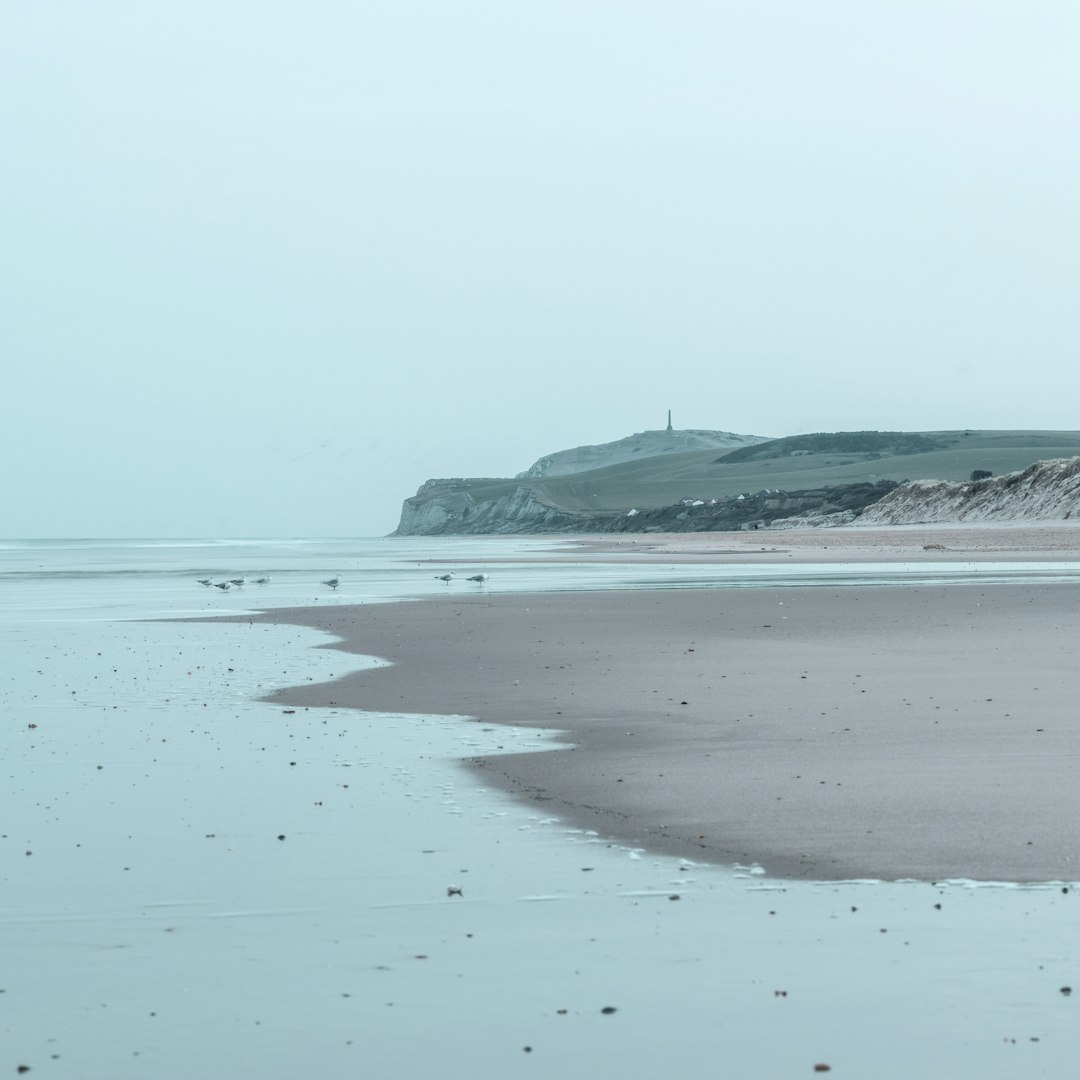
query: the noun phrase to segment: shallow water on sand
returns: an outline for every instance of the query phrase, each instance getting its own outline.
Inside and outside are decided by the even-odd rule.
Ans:
[[[323,636],[294,627],[137,619],[302,603],[371,602],[465,587],[433,580],[446,567],[489,569],[487,588],[624,587],[653,578],[715,585],[714,567],[607,567],[530,562],[550,543],[379,541],[83,544],[0,548],[2,757],[6,773],[0,848],[4,902],[0,919],[0,1067],[65,1078],[241,1076],[470,1076],[651,1077],[671,1071],[771,1077],[810,1074],[820,1062],[842,1077],[1072,1077],[1080,1047],[1080,892],[1061,883],[1034,887],[863,883],[818,885],[774,880],[756,868],[713,868],[621,849],[479,787],[455,758],[550,744],[557,734],[482,725],[467,719],[366,714],[334,709],[290,712],[255,700],[273,688],[336,677],[365,661],[326,648]],[[265,574],[272,582],[219,592],[193,579]],[[336,573],[344,580],[336,594],[318,582]]]

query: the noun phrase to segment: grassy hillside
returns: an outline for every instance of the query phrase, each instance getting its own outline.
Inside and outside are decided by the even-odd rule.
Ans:
[[[901,433],[878,433],[890,437],[869,442],[851,437],[875,433],[839,433],[847,436],[796,436],[723,455],[711,450],[644,459],[582,473],[528,482],[542,499],[564,509],[601,511],[666,506],[688,497],[707,500],[770,487],[786,490],[808,489],[833,484],[915,479],[966,480],[975,469],[987,469],[996,475],[1024,468],[1038,460],[1080,455],[1080,432],[1016,431],[950,431],[918,433],[918,437]],[[520,480],[475,480],[468,485],[475,499],[487,499],[508,493]],[[844,449],[854,445],[875,445],[879,449]]]

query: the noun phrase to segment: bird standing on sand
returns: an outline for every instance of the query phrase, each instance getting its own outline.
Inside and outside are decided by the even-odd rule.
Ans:
[[[471,582],[482,583],[489,579],[489,575],[482,573],[480,573],[475,575],[469,576],[467,580]]]
[[[208,578],[206,579],[197,579],[199,583],[207,587],[208,587],[214,584],[212,580]]]
[[[231,587],[231,583],[228,581],[224,581],[220,582],[215,582],[214,585],[223,591],[228,591]]]
[[[340,577],[334,577],[327,580],[322,581],[322,585],[323,584],[327,586],[336,591],[336,589],[340,583]]]
[[[241,576],[243,577],[233,579],[229,579],[231,584],[238,587],[241,587],[246,584],[246,576]]]
[[[448,585],[454,577],[454,572],[451,571],[445,574],[439,575],[435,575],[435,579],[442,581]]]
[[[255,579],[256,584],[268,584],[271,580],[270,575],[265,575]]]

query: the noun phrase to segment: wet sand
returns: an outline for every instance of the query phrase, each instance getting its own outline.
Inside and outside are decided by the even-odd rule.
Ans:
[[[321,645],[333,639],[302,627],[250,622],[249,607],[319,606],[316,623],[334,611],[389,654],[397,640],[400,665],[372,681],[387,698],[415,697],[413,673],[441,663],[424,693],[438,707],[468,649],[445,631],[475,617],[490,640],[477,664],[502,663],[506,678],[481,670],[456,689],[461,702],[501,694],[500,714],[515,712],[513,681],[535,696],[517,715],[574,711],[578,685],[613,716],[603,663],[580,642],[611,637],[608,623],[582,616],[556,624],[569,662],[556,681],[533,682],[528,618],[538,598],[512,597],[456,615],[453,601],[501,590],[707,579],[709,573],[539,566],[536,544],[360,544],[364,569],[329,596],[310,552],[339,563],[344,543],[258,544],[231,572],[275,571],[272,586],[221,595],[194,582],[189,543],[147,559],[151,573],[131,573],[131,547],[64,550],[48,575],[8,573],[3,584],[0,754],[6,766],[5,819],[0,844],[5,916],[0,920],[6,1067],[60,1080],[134,1080],[196,1076],[320,1077],[466,1075],[472,1080],[593,1080],[597,1075],[644,1080],[679,1068],[765,1077],[808,1077],[821,1062],[837,1077],[1073,1078],[1080,1054],[1077,887],[795,881],[632,850],[577,829],[546,800],[518,802],[457,762],[550,744],[550,731],[452,718],[274,706],[256,700],[278,687],[326,684],[332,698],[364,660]],[[676,677],[698,673],[680,664],[705,653],[725,689],[714,712],[736,730],[727,646],[682,654],[684,623],[662,643]],[[483,559],[517,553],[482,589],[434,582],[427,557]],[[702,705],[707,679],[684,707],[650,698],[634,731]],[[608,613],[648,611],[649,594],[632,593]],[[377,599],[438,593],[441,604],[377,604]],[[558,772],[560,755],[537,754],[522,764]],[[1048,656],[1036,686],[1051,687],[1058,659]],[[713,591],[724,613],[749,594]],[[752,623],[788,624],[747,607]],[[91,574],[102,555],[117,572]],[[1048,628],[1057,616],[1037,597]],[[640,676],[628,656],[619,672]]]
[[[393,666],[353,673],[335,682],[283,690],[266,699],[294,707],[345,706],[375,711],[467,715],[480,721],[561,730],[572,748],[471,760],[481,777],[573,823],[634,846],[722,863],[760,863],[771,876],[825,880],[860,878],[943,880],[1075,881],[1080,875],[1080,789],[1074,780],[1080,745],[1080,677],[1074,657],[1080,622],[1080,588],[1066,584],[734,589],[454,596],[415,603],[278,610],[256,618],[316,627],[340,636],[347,650],[389,659]]]

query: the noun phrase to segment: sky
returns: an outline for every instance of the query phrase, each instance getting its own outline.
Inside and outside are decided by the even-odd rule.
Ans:
[[[516,475],[543,454],[666,425],[760,435],[863,429],[1080,428],[1080,324],[1075,311],[1080,253],[1080,4],[1039,0],[609,0],[251,0],[5,0],[0,14],[0,536],[371,536],[394,529],[402,501],[430,477]]]

